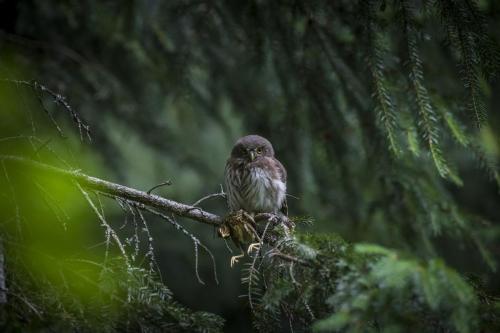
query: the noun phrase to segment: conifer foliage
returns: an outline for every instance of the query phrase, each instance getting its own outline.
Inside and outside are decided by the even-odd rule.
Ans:
[[[72,176],[82,171],[182,202],[193,202],[192,212],[213,212],[215,220],[226,213],[223,190],[194,201],[221,183],[223,166],[235,138],[253,131],[269,138],[288,171],[288,204],[297,229],[291,234],[269,224],[263,226],[261,247],[247,255],[240,272],[243,310],[252,321],[245,328],[265,332],[500,332],[500,281],[497,269],[500,238],[499,191],[500,119],[494,111],[498,104],[500,53],[500,4],[493,0],[225,1],[47,1],[0,2],[10,19],[2,20],[0,31],[0,256],[0,326],[9,331],[182,331],[217,332],[232,325],[226,299],[235,298],[224,241],[214,237],[207,226],[113,193],[84,187]],[[20,158],[66,170],[61,178],[11,163]],[[206,290],[220,283],[206,303],[196,295],[187,279],[180,284],[173,280],[189,276]]]

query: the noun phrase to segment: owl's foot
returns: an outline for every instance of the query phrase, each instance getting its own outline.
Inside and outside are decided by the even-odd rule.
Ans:
[[[243,255],[245,254],[239,254],[241,255],[233,256],[231,257],[230,262],[230,266],[233,267],[237,262],[238,264],[239,259],[245,256]]]
[[[254,249],[258,251],[260,250],[260,246],[261,246],[260,242],[255,242],[257,243],[253,243],[248,246],[247,253],[250,254]]]
[[[227,224],[223,223],[217,230],[217,232],[218,236],[225,239],[229,237],[230,237],[231,231],[230,227]]]
[[[244,210],[240,210],[241,214],[244,219],[246,219],[246,222],[251,223],[251,224],[255,225],[255,221],[253,215],[250,214]]]

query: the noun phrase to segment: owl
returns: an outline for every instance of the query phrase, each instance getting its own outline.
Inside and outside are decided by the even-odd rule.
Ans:
[[[286,181],[287,173],[281,162],[274,157],[274,150],[270,142],[266,139],[257,135],[249,135],[241,138],[235,143],[230,156],[226,164],[225,173],[225,182],[229,208],[232,213],[241,209],[251,214],[264,213],[272,213],[276,214],[281,213],[287,216],[286,193]]]
[[[287,217],[288,211],[286,200],[286,183],[287,173],[280,161],[275,158],[273,148],[270,142],[263,137],[256,135],[249,135],[238,139],[233,147],[225,168],[225,185],[230,213],[243,212],[248,213],[251,219],[259,213],[271,213]],[[241,249],[241,244],[252,240],[252,230],[242,230],[237,234],[248,235],[242,238],[230,236]],[[232,257],[232,264],[240,256]],[[253,228],[248,223],[244,228]]]

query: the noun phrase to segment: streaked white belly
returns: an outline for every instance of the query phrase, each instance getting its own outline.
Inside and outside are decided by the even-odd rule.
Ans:
[[[285,198],[286,188],[286,184],[280,180],[272,179],[266,171],[260,168],[253,168],[248,173],[242,174],[238,174],[232,190],[237,193],[229,193],[229,204],[232,211],[243,209],[251,213],[266,212],[278,212],[282,205]]]

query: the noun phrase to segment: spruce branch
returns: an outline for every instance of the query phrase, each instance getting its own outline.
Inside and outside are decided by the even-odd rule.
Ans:
[[[498,76],[498,72],[500,68],[500,48],[499,46],[487,31],[487,21],[485,16],[478,7],[477,1],[472,0],[464,0],[461,9],[463,20],[463,22],[466,22],[475,40],[476,47],[482,74],[486,79],[493,80]]]
[[[418,124],[421,130],[423,138],[427,145],[432,158],[437,169],[441,177],[450,179],[459,184],[460,182],[457,176],[453,174],[443,156],[439,143],[439,130],[438,117],[432,105],[428,91],[424,83],[423,65],[421,60],[417,42],[417,37],[413,19],[413,10],[409,2],[405,0],[400,0],[400,9],[407,45],[409,76],[410,83],[413,89],[418,113]]]
[[[482,40],[487,37],[481,36],[482,32],[480,26],[471,16],[470,10],[461,6],[454,1],[450,0],[437,1],[445,30],[446,29],[449,41],[454,48],[458,50],[460,56],[459,63],[459,71],[465,89],[467,93],[467,109],[472,114],[478,128],[482,126],[486,120],[486,114],[483,94],[480,88],[480,82],[479,66],[480,62],[486,62],[486,58],[491,59],[490,64],[498,61],[498,56],[494,54],[482,57],[479,53],[486,53],[480,50],[488,48]]]
[[[372,95],[377,102],[375,108],[379,122],[385,131],[390,150],[396,156],[400,156],[400,149],[397,142],[397,118],[395,110],[395,106],[392,98],[389,93],[388,82],[385,73],[385,66],[383,60],[385,49],[381,39],[381,34],[378,26],[375,20],[373,7],[374,5],[372,1],[368,1],[367,8],[370,49],[371,54],[368,59],[369,67],[373,81],[373,91]]]

